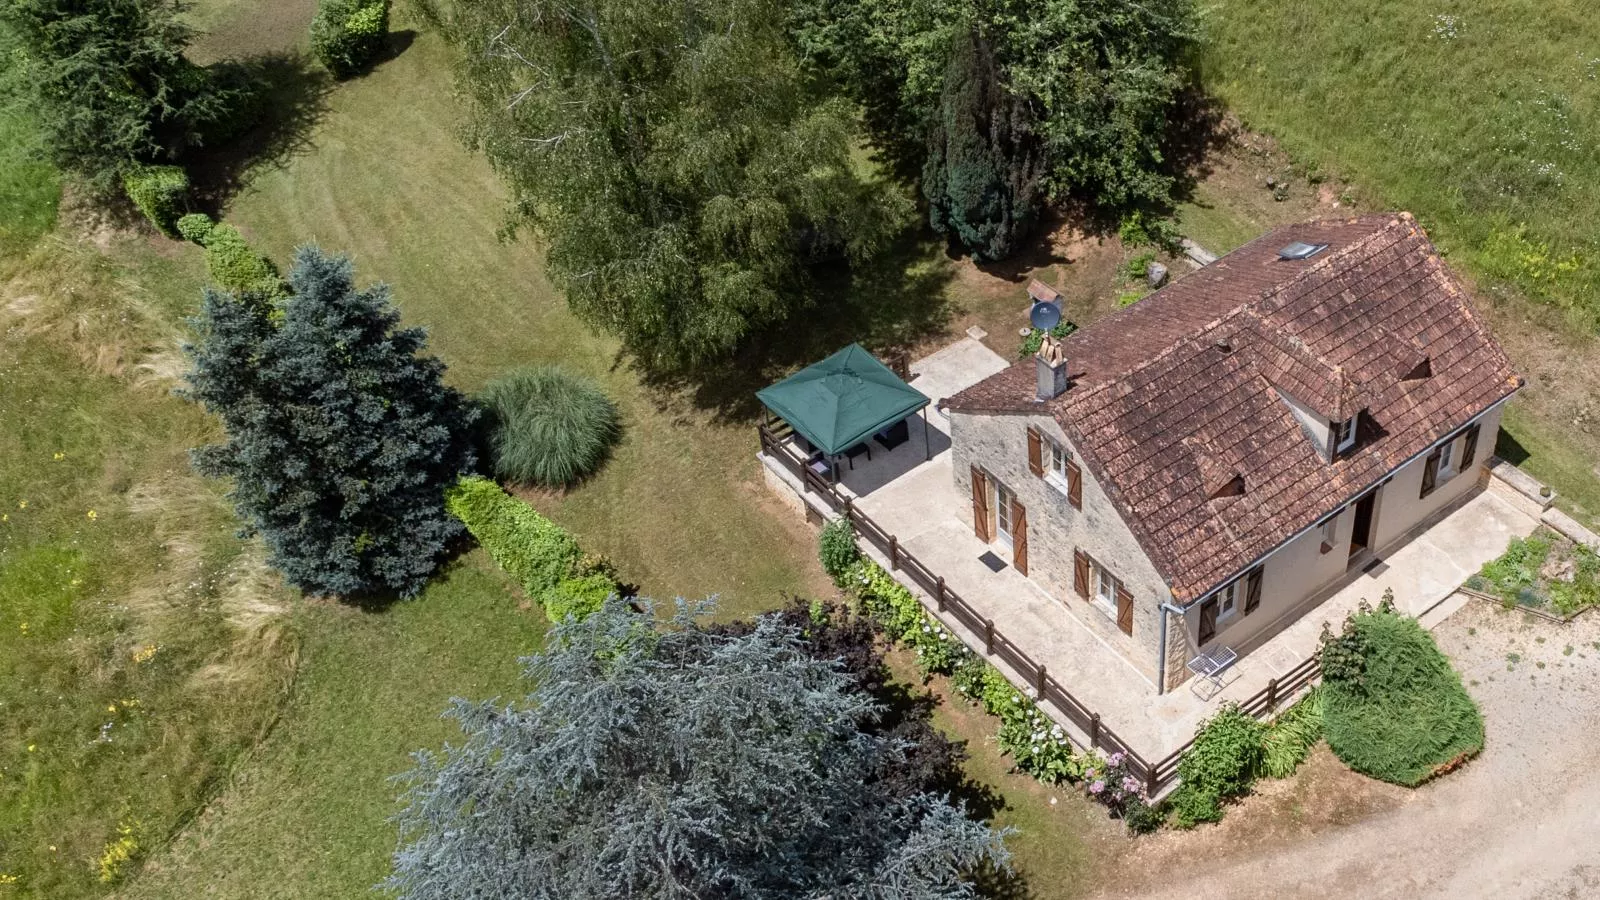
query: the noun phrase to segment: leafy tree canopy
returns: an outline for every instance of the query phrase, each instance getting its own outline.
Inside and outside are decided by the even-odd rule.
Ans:
[[[992,48],[1005,88],[1035,111],[1048,165],[1043,183],[1052,200],[1075,196],[1106,208],[1122,209],[1167,203],[1172,183],[1162,164],[1167,112],[1186,77],[1186,61],[1199,32],[1193,0],[855,0],[796,0],[793,20],[796,38],[806,58],[844,87],[863,106],[877,142],[906,168],[919,169],[928,133],[940,118],[949,60],[957,33],[973,29]]]
[[[1008,865],[1002,837],[932,794],[899,795],[877,772],[906,753],[902,743],[868,731],[883,710],[835,663],[810,653],[799,629],[777,616],[763,617],[747,632],[698,628],[704,608],[680,603],[675,616],[661,628],[654,611],[612,601],[586,619],[556,626],[548,650],[524,660],[531,693],[518,706],[455,701],[451,713],[467,733],[464,743],[417,754],[400,820],[403,837],[388,887],[405,899],[500,895],[533,898],[896,898],[910,900],[975,897],[966,875],[982,864]]]
[[[591,0],[479,0],[432,13],[461,48],[458,78],[473,103],[472,137],[513,188],[513,223],[532,226],[548,244],[548,269],[580,318],[621,337],[632,354],[656,369],[680,369],[726,355],[754,328],[781,321],[808,300],[807,262],[868,259],[904,226],[910,210],[906,197],[860,173],[851,155],[857,141],[856,113],[848,101],[810,93],[785,28],[787,5],[783,0]]]
[[[132,164],[174,161],[187,149],[201,142],[209,130],[221,129],[244,100],[243,88],[223,85],[209,71],[188,61],[183,54],[194,33],[178,19],[184,7],[178,0],[6,0],[0,4],[0,25],[14,32],[21,47],[29,98],[41,127],[44,147],[57,165],[86,179],[95,190],[110,191]]]
[[[207,475],[233,478],[232,498],[246,524],[265,538],[273,563],[289,582],[308,592],[346,596],[374,592],[419,592],[462,525],[444,509],[444,490],[475,463],[469,432],[475,414],[457,392],[440,383],[444,365],[424,352],[426,339],[421,329],[401,329],[385,284],[357,291],[350,261],[307,246],[297,252],[286,297],[207,290],[197,326],[201,339],[188,350],[193,361],[189,393],[224,421],[226,441],[194,451],[195,467]]]

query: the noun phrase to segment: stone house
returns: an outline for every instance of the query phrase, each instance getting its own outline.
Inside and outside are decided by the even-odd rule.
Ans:
[[[1099,636],[1165,690],[1189,678],[1186,661],[1221,645],[1245,654],[1288,626],[1333,591],[1478,489],[1496,443],[1502,406],[1523,384],[1429,241],[1408,213],[1312,222],[1281,228],[947,399],[954,477],[980,541],[1057,601],[1074,607]]]

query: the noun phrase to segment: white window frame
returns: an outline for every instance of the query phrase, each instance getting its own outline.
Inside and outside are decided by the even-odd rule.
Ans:
[[[1338,527],[1338,522],[1343,513],[1342,509],[1328,517],[1318,526],[1320,534],[1322,547],[1328,548],[1323,550],[1324,554],[1337,545]]]
[[[1455,445],[1462,440],[1458,437],[1445,442],[1440,447],[1439,463],[1435,474],[1436,484],[1444,482],[1454,477],[1457,473],[1455,466],[1458,455],[1455,451]]]
[[[1061,445],[1047,436],[1041,435],[1041,439],[1044,445],[1043,452],[1046,457],[1045,462],[1045,479],[1063,493],[1067,493],[1069,489],[1066,472],[1066,464],[1071,458],[1071,454]]]
[[[1090,557],[1091,577],[1090,591],[1093,604],[1105,614],[1114,619],[1116,615],[1116,589],[1120,582],[1108,569]]]
[[[1217,591],[1218,611],[1216,621],[1219,635],[1222,625],[1231,623],[1242,615],[1242,596],[1239,588],[1241,580],[1238,579]]]
[[[1011,513],[1011,501],[1015,499],[1017,495],[991,476],[991,481],[994,487],[996,520],[995,537],[1002,545],[1009,547],[1013,545],[1012,529],[1015,525],[1010,521]]]
[[[1356,442],[1358,414],[1341,423],[1336,423],[1334,427],[1334,436],[1336,443],[1334,451],[1336,455],[1352,448]],[[1339,437],[1342,432],[1343,436]]]

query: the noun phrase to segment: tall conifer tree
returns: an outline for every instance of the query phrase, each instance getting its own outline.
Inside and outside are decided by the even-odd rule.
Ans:
[[[476,414],[458,392],[442,384],[443,363],[424,353],[426,335],[419,329],[401,329],[385,284],[357,291],[350,261],[307,246],[299,250],[288,280],[292,295],[280,298],[208,290],[197,326],[202,338],[189,350],[193,360],[190,395],[220,417],[227,430],[226,441],[194,451],[195,466],[205,474],[233,479],[232,498],[248,528],[263,535],[274,563],[290,583],[310,593],[345,596],[389,592],[407,595],[419,592],[462,526],[444,511],[443,490],[476,462],[467,431]]]

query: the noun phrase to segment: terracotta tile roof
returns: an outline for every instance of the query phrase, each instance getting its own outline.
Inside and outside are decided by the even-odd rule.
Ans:
[[[1192,603],[1288,538],[1341,507],[1392,471],[1522,385],[1508,359],[1472,311],[1462,290],[1413,218],[1405,213],[1306,223],[1275,231],[1063,341],[1073,385],[1054,401],[1038,402],[1033,360],[1025,360],[946,400],[946,408],[964,412],[1051,413],[1067,432],[1180,602]],[[1278,392],[1285,392],[1330,420],[1344,420],[1364,409],[1357,448],[1328,464]],[[1296,239],[1331,247],[1306,261],[1279,261],[1276,250]],[[1222,490],[1235,473],[1243,478],[1244,491]],[[1426,361],[1432,375],[1406,379]]]

